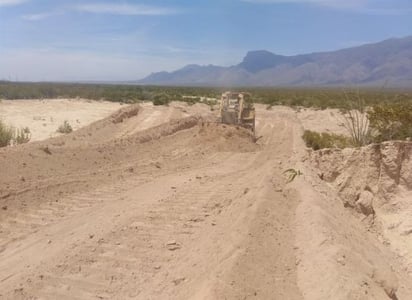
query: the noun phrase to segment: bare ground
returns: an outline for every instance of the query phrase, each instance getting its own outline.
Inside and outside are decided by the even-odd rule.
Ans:
[[[291,109],[270,110],[258,108],[257,141],[245,129],[217,124],[206,106],[174,104],[170,107],[132,106],[66,136],[0,150],[0,298],[9,299],[391,299],[408,299],[412,296],[410,279],[389,249],[337,200],[337,193],[317,177],[316,170],[306,163],[306,152],[301,140],[302,123]],[[290,168],[300,169],[304,174],[288,184],[284,171]]]
[[[56,99],[52,100],[0,100],[0,119],[10,126],[17,128],[21,128],[28,127],[31,132],[31,141],[37,141],[60,135],[56,131],[60,125],[62,125],[64,121],[68,121],[74,130],[86,126],[93,122],[106,117],[121,107],[120,103],[101,101],[93,101],[81,99]]]

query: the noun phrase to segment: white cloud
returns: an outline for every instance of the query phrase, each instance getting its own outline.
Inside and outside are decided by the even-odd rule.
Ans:
[[[39,14],[34,14],[24,15],[21,17],[25,20],[30,21],[37,21],[42,20],[46,18],[50,17],[54,15],[56,15],[56,13],[37,13]]]
[[[28,1],[29,0],[0,0],[0,7],[5,6],[9,6],[18,5]]]
[[[168,15],[175,14],[179,12],[178,10],[172,8],[152,6],[135,4],[115,4],[93,3],[86,4],[81,4],[74,7],[75,10],[82,12],[92,13],[99,14],[105,14],[128,15]]]
[[[278,4],[303,3],[310,4],[325,6],[337,8],[361,8],[365,6],[368,2],[367,0],[344,0],[346,1],[338,0],[242,0],[243,2],[256,3],[262,3],[271,4],[269,3]]]
[[[315,5],[334,9],[350,11],[358,13],[368,14],[373,15],[403,15],[412,13],[412,9],[409,7],[402,7],[396,3],[396,1],[391,2],[382,0],[373,1],[371,0],[240,0],[243,2],[258,4],[304,4]]]

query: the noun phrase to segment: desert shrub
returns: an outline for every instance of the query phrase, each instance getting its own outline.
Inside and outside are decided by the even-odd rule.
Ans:
[[[11,144],[13,139],[13,128],[8,126],[3,122],[0,119],[0,147],[5,147]]]
[[[347,130],[351,137],[353,145],[358,146],[362,146],[366,145],[371,142],[369,123],[370,123],[366,109],[366,105],[365,100],[361,97],[359,92],[353,93],[345,93],[344,94],[346,98],[346,107],[341,110],[343,114],[343,125]]]
[[[368,115],[370,122],[370,126],[373,132],[372,133],[374,137],[374,141],[379,142],[390,140],[403,140],[408,138],[412,138],[412,103],[408,102],[398,102],[396,103],[386,103],[374,106],[372,108],[368,113]]]
[[[179,100],[185,102],[189,105],[193,105],[197,103],[201,102],[201,98],[199,97],[183,97]]]
[[[17,129],[14,133],[14,135],[13,140],[15,144],[22,144],[27,143],[30,141],[31,137],[31,133],[29,128],[27,127],[19,129]]]
[[[350,139],[344,135],[325,133],[320,133],[308,130],[305,131],[302,137],[305,142],[307,146],[315,150],[327,148],[342,148],[349,147],[353,145]]]
[[[63,124],[58,127],[57,132],[65,134],[71,133],[73,130],[72,126],[70,124],[66,119]]]
[[[153,105],[159,106],[160,105],[168,105],[170,101],[170,99],[168,95],[163,93],[162,94],[158,94],[154,96],[153,101]]]

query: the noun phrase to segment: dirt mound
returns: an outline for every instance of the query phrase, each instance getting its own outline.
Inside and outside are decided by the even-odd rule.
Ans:
[[[114,172],[119,174],[136,159],[140,160],[146,157],[147,163],[159,161],[164,161],[163,157],[171,157],[184,155],[190,158],[225,151],[239,152],[254,151],[259,147],[254,143],[252,134],[244,129],[217,124],[210,124],[202,118],[197,116],[193,116],[167,122],[161,125],[141,131],[122,138],[113,138],[104,136],[120,123],[114,124],[111,120],[119,120],[119,118],[111,117],[95,123],[69,135],[38,142],[7,148],[0,149],[0,165],[9,172],[0,177],[0,199],[9,202],[23,194],[49,188],[52,184],[60,191],[61,183],[65,182],[68,190],[77,185],[80,190],[81,181],[85,182],[99,178],[99,174]],[[139,108],[125,111],[127,116],[131,110],[135,114]],[[10,203],[3,203],[5,205],[14,206]],[[144,156],[136,158],[139,153]]]
[[[110,117],[113,123],[116,124],[123,122],[126,119],[128,119],[135,116],[139,113],[140,107],[141,106],[136,105],[132,105],[125,108],[123,108],[111,115]]]
[[[412,190],[412,142],[388,142],[372,145],[358,149],[327,149],[311,152],[310,156],[310,160],[320,171],[319,175],[326,181],[335,183],[339,190],[341,196],[347,206],[353,207],[357,207],[357,202],[365,191],[372,194],[376,199],[373,204],[379,208],[384,206],[390,202],[393,197],[400,193]]]
[[[251,133],[242,128],[209,123],[202,117],[191,116],[167,121],[160,125],[118,137],[113,133],[124,132],[124,126],[137,125],[148,119],[139,119],[143,110],[137,109],[131,114],[123,112],[65,136],[15,147],[0,149],[0,164],[5,172],[0,172],[0,275],[1,287],[0,298],[23,299],[35,295],[41,298],[54,299],[61,293],[61,278],[70,278],[71,292],[67,289],[63,292],[73,298],[87,299],[101,293],[90,280],[109,286],[107,279],[113,281],[117,269],[125,276],[106,291],[114,298],[118,296],[137,295],[134,289],[143,284],[152,286],[144,289],[153,295],[142,299],[150,298],[163,287],[167,289],[164,295],[155,298],[163,299],[168,292],[177,290],[176,284],[167,285],[174,280],[183,286],[187,283],[179,277],[164,279],[163,272],[169,269],[176,270],[182,266],[189,270],[193,269],[194,264],[186,265],[187,258],[193,254],[198,243],[193,241],[193,235],[198,240],[207,236],[204,232],[210,232],[208,217],[223,221],[232,213],[223,211],[231,202],[229,198],[253,194],[245,192],[250,180],[237,175],[251,173],[243,170],[254,161],[259,152]],[[171,237],[182,247],[173,251],[174,258],[170,249],[163,249]],[[235,186],[238,190],[233,192],[227,188],[233,183],[232,173],[237,173],[236,180],[243,180]],[[173,108],[166,108],[155,111],[173,112]],[[153,279],[153,272],[161,274]],[[195,276],[194,271],[184,277]],[[214,249],[214,244],[209,242],[210,249]],[[30,272],[24,269],[30,264]],[[116,267],[112,266],[117,259]]]
[[[244,152],[255,151],[259,149],[259,148],[255,142],[255,137],[251,131],[241,127],[237,126],[232,126],[223,124],[208,122],[201,121],[199,124],[199,129],[198,134],[196,138],[199,142],[206,143],[210,144],[215,150],[220,151],[229,151]]]
[[[412,158],[412,142],[393,141],[364,147],[357,149],[328,149],[310,152],[310,161],[318,170],[318,176],[334,186],[345,206],[354,209],[366,223],[378,236],[380,240],[397,254],[398,258],[406,267],[407,272],[412,274],[412,201]]]
[[[108,117],[95,122],[76,131],[68,135],[55,138],[49,141],[52,145],[57,145],[76,146],[83,145],[104,144],[109,142],[134,136],[137,140],[148,141],[172,134],[180,130],[187,129],[194,126],[200,119],[209,120],[210,111],[205,111],[203,108],[198,111],[182,104],[174,104],[170,106],[155,107],[146,103],[141,105],[140,104],[130,105],[119,110]]]
[[[171,135],[182,130],[188,129],[192,128],[196,126],[201,122],[202,122],[202,118],[198,116],[192,116],[186,118],[175,120],[170,121],[164,124],[153,127],[137,133],[127,138],[139,143],[143,143],[154,140],[157,140],[163,137]]]

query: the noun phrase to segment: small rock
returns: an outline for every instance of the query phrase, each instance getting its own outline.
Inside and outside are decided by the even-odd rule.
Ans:
[[[196,223],[204,221],[204,219],[200,217],[195,217],[188,220],[191,222],[192,222]]]
[[[3,205],[2,210],[7,210],[8,208],[8,206],[4,206]]]
[[[161,168],[161,164],[158,162],[156,162],[155,165],[156,168],[160,169]]]
[[[245,188],[244,192],[242,193],[247,194],[249,192],[249,188]]]
[[[53,242],[50,240],[48,240],[47,243],[50,244]]]
[[[94,238],[94,234],[89,234],[89,238],[92,239]]]
[[[343,266],[346,265],[346,261],[345,256],[344,256],[337,258],[337,262],[341,265]]]
[[[181,248],[181,245],[175,241],[171,241],[167,243],[166,246],[168,250],[173,251],[177,250]]]
[[[359,199],[356,202],[356,208],[363,214],[367,216],[372,215],[376,214],[375,213],[373,206],[373,198],[374,198],[373,194],[369,191],[364,191],[359,195]]]
[[[400,234],[403,236],[407,236],[411,234],[412,234],[412,228],[410,229],[405,230]]]
[[[176,285],[178,285],[186,280],[186,278],[184,277],[183,277],[173,280],[173,283]]]

